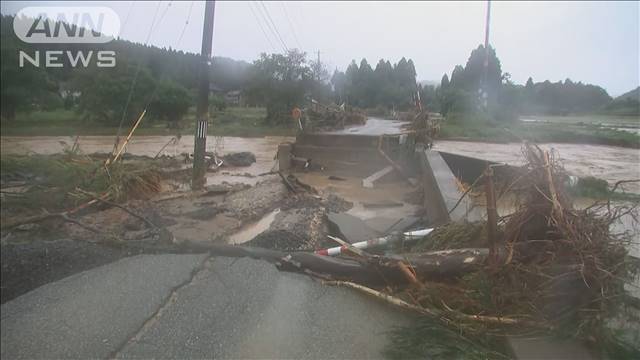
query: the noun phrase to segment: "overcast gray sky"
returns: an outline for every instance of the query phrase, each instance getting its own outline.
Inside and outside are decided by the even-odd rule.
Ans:
[[[445,72],[450,73],[455,65],[465,63],[472,49],[484,41],[486,2],[344,2],[266,1],[236,2],[216,1],[214,54],[252,62],[262,52],[282,51],[282,46],[267,24],[270,18],[288,48],[301,48],[315,58],[319,49],[321,59],[328,64],[331,71],[335,68],[344,70],[351,60],[365,57],[374,67],[380,57],[396,62],[403,56],[414,60],[419,80],[439,80]],[[640,84],[640,8],[638,2],[497,2],[492,2],[490,43],[495,47],[504,71],[510,73],[515,82],[523,84],[530,75],[535,81],[571,79],[603,86],[613,97],[636,87]],[[157,25],[151,36],[150,44],[199,52],[204,9],[204,2],[176,1],[121,1],[85,2],[89,5],[108,6],[118,13],[122,23],[121,38],[144,43],[158,8]],[[2,1],[2,14],[14,13],[25,6],[42,5],[46,2],[20,2]],[[179,45],[177,40],[191,9],[191,13],[184,37]],[[79,2],[49,2],[48,5],[79,5]]]

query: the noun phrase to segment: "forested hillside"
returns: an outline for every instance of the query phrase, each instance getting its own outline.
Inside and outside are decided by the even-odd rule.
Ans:
[[[293,106],[302,106],[310,97],[325,103],[343,104],[386,112],[393,110],[407,110],[414,106],[415,95],[418,91],[422,102],[429,110],[449,114],[461,114],[471,118],[481,115],[494,121],[513,121],[523,114],[560,115],[595,113],[638,116],[640,104],[637,91],[613,100],[602,87],[571,80],[534,82],[531,77],[524,85],[514,84],[509,73],[504,71],[494,48],[489,48],[489,64],[485,82],[484,66],[485,48],[481,45],[472,51],[465,65],[456,65],[450,74],[444,74],[439,85],[416,83],[416,70],[413,60],[402,57],[395,63],[388,59],[379,59],[374,68],[367,59],[353,60],[343,72],[336,69],[331,76],[324,64],[308,59],[305,53],[294,49],[284,54],[263,54],[252,63],[215,56],[209,75],[213,87],[223,93],[230,90],[242,90],[244,104],[266,107],[266,124],[285,123]],[[199,55],[135,43],[119,39],[106,44],[27,44],[17,39],[12,28],[13,16],[2,16],[0,25],[2,54],[2,101],[1,112],[3,123],[11,123],[19,113],[65,109],[73,112],[86,122],[112,126],[122,122],[131,123],[145,107],[151,119],[178,123],[193,105],[199,76]],[[115,52],[116,66],[112,68],[97,67],[95,59],[86,66],[70,66],[69,59],[62,55],[65,66],[55,68],[26,64],[19,66],[19,50],[31,57],[46,50],[61,50],[75,54],[109,50]],[[485,83],[488,111],[484,111],[481,89]],[[214,103],[219,105],[223,100],[214,98]]]
[[[129,88],[135,78],[136,82],[127,114],[127,119],[137,116],[142,107],[152,102],[168,103],[185,110],[191,104],[199,76],[198,72],[200,61],[198,55],[175,50],[140,44],[118,39],[106,44],[28,44],[17,39],[12,29],[13,16],[2,16],[0,25],[2,53],[2,118],[11,120],[17,111],[48,110],[59,108],[76,108],[88,120],[95,120],[107,123],[118,123],[129,94]],[[210,75],[213,83],[223,91],[244,88],[249,80],[251,64],[222,57],[214,57]],[[45,50],[62,50],[66,53],[60,58],[66,63],[61,67],[46,67],[42,64],[38,67],[26,62],[23,67],[19,66],[19,50],[23,51],[30,57],[35,57],[37,50],[43,58]],[[116,66],[112,68],[97,68],[95,60],[98,50],[111,50],[115,52]],[[67,50],[76,57],[80,50],[85,57],[92,51],[92,59],[87,67],[81,65],[71,66],[66,55]]]

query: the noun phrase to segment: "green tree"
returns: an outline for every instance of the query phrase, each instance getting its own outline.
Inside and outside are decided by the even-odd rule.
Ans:
[[[150,100],[150,96],[153,92],[155,83],[148,70],[142,67],[136,78],[137,66],[124,64],[120,61],[115,68],[88,68],[78,75],[75,84],[76,89],[81,92],[78,109],[82,114],[83,119],[87,121],[93,121],[109,125],[119,125],[124,112],[124,125],[129,126],[137,119]],[[130,102],[129,97],[130,89],[133,79],[136,79]]]
[[[254,62],[253,71],[254,71],[249,93],[254,97],[262,98],[267,108],[266,123],[284,123],[289,120],[289,115],[294,106],[301,106],[304,101],[306,93],[312,83],[312,72],[306,62],[306,54],[295,49],[285,54],[269,54],[263,53],[260,58]]]
[[[155,119],[166,120],[171,128],[177,127],[184,116],[187,112],[192,103],[192,100],[187,89],[182,86],[171,81],[165,80],[157,85],[158,87],[155,95],[149,106],[149,115]]]
[[[339,104],[345,103],[346,80],[347,82],[346,75],[342,72],[336,69],[333,74],[331,78],[331,83],[333,87],[334,95],[334,101]]]
[[[19,52],[24,51],[31,56],[35,55],[30,46],[19,41],[15,36],[12,29],[12,17],[2,16],[0,27],[2,38],[0,45],[1,60],[0,65],[0,113],[3,119],[11,121],[15,119],[16,111],[29,111],[39,109],[54,109],[62,106],[62,100],[57,91],[56,83],[52,81],[45,70],[25,61],[22,68],[19,63]]]
[[[445,73],[442,78],[441,80],[440,89],[444,91],[448,89],[449,87],[449,79],[447,74]]]

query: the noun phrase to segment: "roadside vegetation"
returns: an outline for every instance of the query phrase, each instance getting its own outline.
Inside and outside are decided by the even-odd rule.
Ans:
[[[59,136],[82,135],[113,135],[117,133],[117,126],[108,126],[100,123],[83,121],[78,113],[71,110],[60,110],[52,111],[36,111],[28,113],[19,113],[14,124],[2,124],[1,133],[5,136]],[[211,125],[208,129],[209,135],[224,136],[259,137],[264,136],[291,136],[295,134],[295,130],[292,124],[283,124],[269,125],[264,122],[266,114],[266,107],[227,107],[222,110],[211,110]],[[193,135],[195,128],[195,108],[191,107],[180,121],[169,126],[164,122],[156,122],[142,123],[136,131],[137,135]]]

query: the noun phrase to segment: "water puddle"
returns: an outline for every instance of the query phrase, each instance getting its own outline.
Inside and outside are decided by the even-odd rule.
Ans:
[[[276,215],[280,212],[280,209],[276,209],[266,215],[256,222],[245,226],[238,232],[231,235],[228,239],[228,244],[241,244],[251,240],[264,231],[268,229],[275,219]]]

